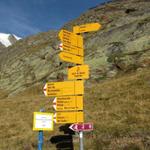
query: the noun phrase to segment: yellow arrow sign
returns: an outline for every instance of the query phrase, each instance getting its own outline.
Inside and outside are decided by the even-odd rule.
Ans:
[[[56,97],[53,102],[53,106],[56,111],[66,111],[66,110],[68,111],[83,110],[83,96],[65,96],[61,97]]]
[[[69,53],[63,52],[62,51],[59,55],[60,59],[64,61],[73,63],[78,64],[83,64],[83,57],[81,56],[74,55]]]
[[[69,45],[65,43],[63,43],[62,46],[63,51],[73,54],[77,55],[82,56],[84,55],[83,48],[78,47],[71,45]]]
[[[83,112],[57,112],[54,117],[55,124],[56,123],[60,124],[71,123],[80,123],[78,122],[82,123],[83,121]]]
[[[90,24],[85,24],[78,26],[74,26],[73,29],[73,33],[75,33],[75,34],[87,32],[96,31],[100,29],[102,27],[101,24],[97,23],[88,23]]]
[[[79,35],[77,35],[73,33],[66,30],[61,30],[59,33],[59,37],[63,43],[64,44],[68,45],[69,46],[73,46],[78,47],[83,49],[83,37]]]
[[[51,97],[58,96],[73,95],[79,95],[84,94],[84,85],[83,81],[67,81],[63,82],[50,82],[46,83],[46,85],[44,87],[44,94],[47,96]]]
[[[88,79],[89,77],[89,66],[87,65],[79,65],[68,69],[68,78],[69,80],[80,79]]]

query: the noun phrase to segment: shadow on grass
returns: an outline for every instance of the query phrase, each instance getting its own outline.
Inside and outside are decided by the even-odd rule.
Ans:
[[[54,136],[50,139],[51,143],[56,145],[57,150],[74,150],[73,145],[73,135],[75,134],[74,131],[73,131],[70,129],[69,128],[70,124],[66,124],[64,125],[59,127],[60,132],[64,132],[64,135],[60,135]]]

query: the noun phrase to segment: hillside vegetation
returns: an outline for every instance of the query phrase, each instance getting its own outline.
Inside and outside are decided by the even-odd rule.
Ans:
[[[102,83],[90,83],[90,85],[87,83],[85,87],[84,109],[86,122],[94,122],[94,132],[85,133],[85,137],[84,141],[86,150],[149,150],[150,146],[150,102],[150,91],[149,93],[150,85],[150,69],[144,69],[137,72],[131,73],[125,76],[120,77],[108,80]],[[38,132],[32,132],[32,115],[34,111],[39,111],[39,109],[43,107],[49,112],[54,112],[52,108],[52,99],[46,98],[41,94],[42,87],[38,86],[31,89],[14,97],[1,99],[0,102],[1,109],[0,118],[1,121],[0,126],[0,150],[32,150],[37,149],[37,140]],[[50,149],[54,150],[56,149],[55,145],[50,142],[51,137],[55,135],[63,135],[63,133],[59,131],[58,125],[55,125],[53,132],[44,132],[44,150]],[[73,139],[75,150],[78,150],[78,139],[76,134]]]

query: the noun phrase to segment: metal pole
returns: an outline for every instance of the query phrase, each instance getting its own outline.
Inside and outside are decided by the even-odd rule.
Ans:
[[[42,150],[43,140],[43,131],[39,131],[38,142],[38,150]]]
[[[43,131],[41,131],[43,130],[39,131],[38,138],[38,150],[42,150],[43,142]],[[40,112],[44,112],[44,111],[43,107],[41,110],[40,108]]]
[[[80,145],[80,150],[84,150],[83,139],[83,131],[80,131],[79,133]]]

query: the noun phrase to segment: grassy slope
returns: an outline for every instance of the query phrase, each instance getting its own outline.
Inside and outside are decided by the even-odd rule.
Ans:
[[[115,79],[101,83],[92,84],[85,89],[85,112],[86,122],[94,122],[94,131],[89,133],[85,133],[85,149],[90,150],[99,150],[103,149],[124,150],[144,150],[148,150],[150,146],[150,91],[149,93],[150,85],[150,70],[144,70],[144,71],[135,73]],[[0,101],[0,150],[29,150],[36,149],[37,143],[37,132],[32,132],[32,113],[39,110],[43,105],[46,109],[46,111],[53,111],[52,106],[52,102],[47,98],[41,95],[38,95],[38,91],[43,90],[38,87],[23,94],[15,97],[2,99]],[[55,130],[52,132],[45,132],[45,139],[44,150],[49,149],[56,149],[55,146],[50,143],[49,140],[51,136],[61,134],[58,130],[58,126],[55,126]],[[74,140],[77,146],[78,142],[76,141],[78,140],[75,136]]]

